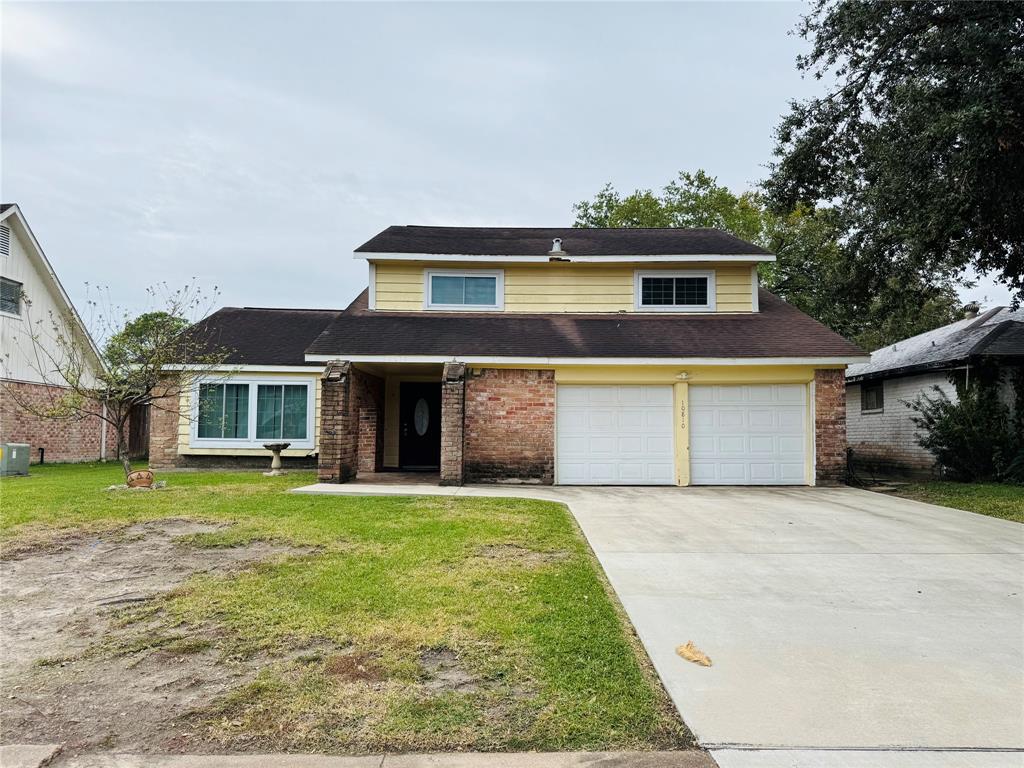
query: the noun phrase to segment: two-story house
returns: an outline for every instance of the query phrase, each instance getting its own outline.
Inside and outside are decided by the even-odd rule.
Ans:
[[[758,265],[776,258],[766,251],[718,230],[529,228],[525,229],[395,226],[380,233],[354,252],[368,263],[369,287],[343,312],[230,309],[213,314],[198,331],[235,350],[233,378],[196,384],[191,418],[154,426],[156,466],[198,464],[206,457],[266,457],[262,442],[291,441],[286,457],[316,459],[321,481],[346,482],[360,473],[400,470],[438,473],[441,483],[504,482],[576,484],[755,484],[808,485],[840,479],[845,467],[845,367],[865,358],[861,350],[758,286]]]

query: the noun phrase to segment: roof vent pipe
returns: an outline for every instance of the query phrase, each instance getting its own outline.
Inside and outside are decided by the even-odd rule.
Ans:
[[[562,254],[563,251],[561,246],[562,242],[561,238],[554,238],[552,241],[552,246],[549,254],[555,255],[556,254]]]
[[[979,304],[972,302],[965,305],[963,309],[964,315],[964,319],[972,319],[978,316],[980,309]]]

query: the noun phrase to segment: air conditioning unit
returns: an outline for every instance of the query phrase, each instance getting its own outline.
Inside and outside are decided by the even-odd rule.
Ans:
[[[30,445],[25,443],[1,443],[0,448],[0,476],[23,475],[28,475],[29,467]]]

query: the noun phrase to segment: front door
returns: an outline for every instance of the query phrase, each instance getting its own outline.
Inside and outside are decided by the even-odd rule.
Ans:
[[[399,467],[404,470],[437,471],[440,467],[441,433],[441,388],[438,382],[402,382],[400,386],[399,429]]]

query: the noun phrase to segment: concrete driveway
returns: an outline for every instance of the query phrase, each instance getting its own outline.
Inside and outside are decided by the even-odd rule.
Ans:
[[[318,485],[296,490],[315,493],[430,494],[469,496],[528,496],[566,502],[583,529],[684,720],[723,768],[920,768],[924,766],[988,768],[1024,766],[1024,525],[849,488],[592,488],[381,486],[356,484]],[[674,649],[691,639],[714,660],[709,669],[681,660]]]
[[[689,726],[723,766],[928,765],[1014,766],[1024,762],[1024,525],[853,489],[618,489],[561,489],[600,560],[673,699]],[[714,660],[710,669],[682,661],[673,649],[691,639]],[[751,748],[785,751],[752,755]]]

